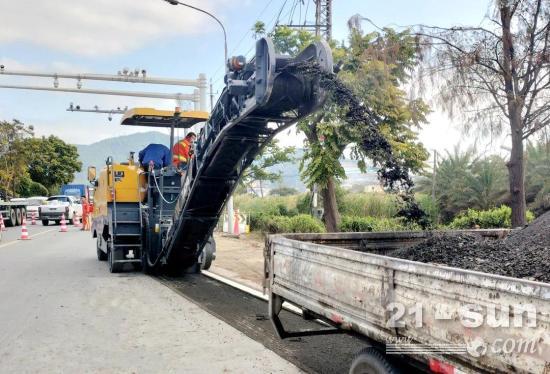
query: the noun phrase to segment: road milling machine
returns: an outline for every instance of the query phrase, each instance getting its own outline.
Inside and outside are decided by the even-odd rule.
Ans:
[[[171,128],[171,146],[175,129],[188,128],[204,121],[195,145],[194,157],[190,161],[183,176],[172,166],[156,170],[138,165],[132,153],[127,162],[115,163],[110,156],[96,179],[96,168],[89,167],[88,178],[96,187],[92,231],[97,240],[97,255],[99,260],[108,260],[111,273],[121,271],[127,263],[148,272],[180,273],[208,268],[214,256],[215,246],[212,235],[227,200],[235,188],[244,171],[264,147],[276,134],[319,108],[326,95],[318,77],[304,73],[304,66],[317,63],[323,71],[332,73],[333,65],[331,50],[326,42],[320,41],[311,44],[295,57],[276,54],[273,43],[268,37],[257,40],[255,57],[250,62],[241,56],[231,58],[228,62],[224,88],[211,113],[166,111],[143,108],[127,111],[122,120],[122,125],[161,127]]]

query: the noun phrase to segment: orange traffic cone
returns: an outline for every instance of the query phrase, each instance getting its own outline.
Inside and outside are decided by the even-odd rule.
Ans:
[[[68,230],[67,225],[65,219],[65,215],[63,214],[61,219],[61,223],[60,232],[67,232]]]
[[[238,210],[236,210],[234,216],[234,225],[233,234],[238,235],[240,235],[239,228],[239,215]]]
[[[0,214],[0,231],[7,231],[6,227],[5,226],[3,217],[1,213]]]
[[[32,212],[31,215],[31,225],[36,225],[36,221],[35,212]]]
[[[23,216],[23,219],[21,229],[21,235],[20,240],[28,240],[30,239],[29,236],[26,226],[26,220]]]
[[[78,228],[81,228],[82,226],[79,215],[75,213],[73,216],[73,225]]]

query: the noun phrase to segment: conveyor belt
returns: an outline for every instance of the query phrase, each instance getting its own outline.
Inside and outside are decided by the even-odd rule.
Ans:
[[[196,155],[191,163],[177,203],[173,225],[168,232],[163,249],[165,264],[179,268],[194,265],[201,249],[216,225],[227,199],[235,188],[239,179],[261,150],[276,134],[317,109],[325,97],[315,78],[305,76],[288,68],[289,64],[306,60],[318,63],[328,71],[332,71],[332,58],[330,47],[323,41],[312,44],[295,58],[276,55],[271,39],[263,38],[257,42],[255,58],[240,70],[230,72],[226,77],[227,84],[198,139]]]

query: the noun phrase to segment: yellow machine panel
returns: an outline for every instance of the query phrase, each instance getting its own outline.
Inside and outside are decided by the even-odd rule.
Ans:
[[[206,121],[209,116],[209,112],[199,111],[183,111],[179,112],[164,110],[159,110],[151,108],[134,108],[126,111],[121,121],[121,125],[138,126],[157,127],[170,128],[172,125],[175,128],[189,128],[198,123]]]
[[[102,169],[99,175],[98,182],[94,195],[94,216],[107,215],[107,205],[116,199],[116,203],[135,202],[140,202],[144,199],[147,189],[147,182],[142,170],[137,164],[119,163],[106,166]]]

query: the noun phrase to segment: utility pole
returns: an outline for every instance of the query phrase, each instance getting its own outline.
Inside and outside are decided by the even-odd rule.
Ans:
[[[315,18],[315,33],[316,37],[320,37],[323,30],[324,32],[323,37],[328,41],[330,41],[332,34],[332,0],[315,0],[316,7]],[[312,195],[311,210],[316,218],[318,215],[318,186],[314,183],[312,190]]]
[[[292,28],[309,29],[314,31],[316,37],[322,37],[327,40],[330,40],[332,37],[332,0],[312,0],[315,4],[315,21],[313,24],[309,23],[299,24],[288,24],[285,26]]]
[[[434,148],[433,153],[433,164],[432,183],[432,200],[435,204],[436,196],[436,184],[437,164],[437,152]]]
[[[327,41],[331,39],[332,35],[332,0],[315,0],[316,7],[315,18],[315,36],[320,37],[323,31],[323,36]]]

